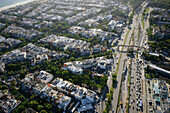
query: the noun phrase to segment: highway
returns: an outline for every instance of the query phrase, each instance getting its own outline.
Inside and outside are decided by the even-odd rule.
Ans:
[[[149,101],[151,97],[152,99],[151,95],[149,95],[147,91],[148,89],[148,85],[146,82],[144,70],[144,65],[139,63],[135,61],[137,59],[137,57],[132,64],[132,70],[135,70],[133,71],[132,71],[131,75],[135,76],[131,79],[131,88],[130,105],[130,113],[134,113],[141,112],[145,113],[150,112],[151,106],[149,106]],[[140,36],[139,40],[137,41],[138,46],[142,46],[146,48],[147,48],[146,42],[147,40],[146,30],[149,26],[149,22],[148,17],[144,24],[145,24],[145,27],[143,28],[141,20],[141,14],[139,14],[139,21],[140,25],[139,23],[141,29]],[[139,103],[140,101],[138,100],[142,100],[143,107],[141,108],[139,107]],[[145,61],[142,59],[141,58],[141,54],[138,55],[138,59],[141,59],[143,63]],[[134,90],[135,88],[137,92],[138,91],[137,93],[136,91],[136,95]],[[139,52],[141,53],[144,51],[142,50]],[[150,10],[148,13],[150,14]],[[139,80],[135,79],[138,78]],[[147,84],[147,86],[145,85]],[[140,93],[140,97],[139,95]],[[142,9],[143,11],[143,8]],[[139,73],[136,73],[137,72]],[[135,81],[137,82],[134,82]]]
[[[146,106],[144,106],[141,110],[139,106],[140,100],[142,100],[143,104],[144,105],[145,105],[146,101],[145,86],[144,67],[141,65],[143,64],[139,64],[139,61],[136,61],[136,58],[133,58],[132,69],[131,75],[133,75],[136,82],[137,79],[137,81],[137,83],[134,83],[134,85],[131,90],[136,90],[131,92],[132,98],[133,96],[132,102],[134,105],[130,110],[135,113],[139,111],[144,111],[142,112],[146,113]],[[130,27],[133,28],[135,28],[135,32],[134,36],[135,36],[134,44],[139,46],[143,44],[143,41],[146,36],[146,31],[145,33],[146,28],[142,29],[141,17],[145,7],[147,6],[147,3],[144,3],[139,14],[135,14],[133,18],[133,22]],[[116,55],[119,57],[120,61],[119,67],[117,75],[117,85],[114,89],[112,105],[112,110],[114,110],[114,113],[116,113],[117,109],[118,100],[120,88],[121,86],[122,76],[124,61],[127,57],[126,53],[121,53],[122,55],[120,59],[120,54]],[[128,45],[132,35],[133,29],[130,29],[129,33],[126,40],[125,45]],[[140,36],[139,40],[137,39],[138,31],[138,25],[139,25],[141,29]],[[125,34],[123,34],[122,37],[124,37],[123,41],[120,41],[119,45],[122,45],[125,40]],[[122,50],[121,46],[120,46],[119,50],[126,51],[127,51],[127,47],[123,48],[123,50]],[[141,69],[138,68],[141,67],[143,68],[142,71],[144,72],[140,72]],[[125,29],[126,34],[128,30],[127,28],[126,28]],[[138,58],[142,56],[138,55]],[[137,72],[138,70],[138,74]],[[111,110],[110,112],[112,112]],[[139,74],[140,73],[142,74]],[[139,88],[140,87],[142,88]]]
[[[139,111],[143,111],[143,113],[146,113],[146,100],[145,83],[144,70],[144,66],[138,62],[140,61],[136,59],[139,58],[141,58],[141,54],[137,55],[139,56],[134,55],[136,56],[132,59],[131,77],[132,75],[131,82],[133,84],[130,84],[130,106],[131,106],[129,110],[130,113],[136,113]],[[125,28],[122,35],[120,40],[118,41],[118,45],[125,45],[129,45],[129,43],[131,39],[133,31],[133,29],[135,30],[134,35],[134,41],[132,45],[134,44],[136,46],[147,47],[147,45],[145,44],[147,40],[146,30],[149,26],[148,18],[145,22],[145,27],[143,28],[141,20],[141,17],[144,9],[147,5],[146,1],[145,3],[144,1],[142,8],[139,9],[142,11],[136,11],[139,13],[135,13],[133,17],[133,23],[130,25],[131,29],[128,29],[128,26],[126,27]],[[114,48],[115,50],[115,54],[117,55],[113,55],[114,61],[114,65],[112,66],[112,70],[111,72],[112,74],[116,72],[117,65],[119,62],[119,65],[117,75],[117,84],[115,84],[114,89],[113,95],[113,99],[111,103],[112,104],[109,113],[116,113],[116,111],[120,111],[118,112],[120,113],[125,111],[125,108],[120,110],[117,110],[117,104],[119,106],[118,100],[119,94],[121,87],[121,82],[123,87],[124,88],[120,91],[123,91],[123,89],[128,89],[127,87],[127,83],[126,85],[124,81],[122,84],[122,78],[124,63],[128,63],[127,68],[128,66],[129,68],[129,63],[125,62],[124,61],[128,58],[126,52],[121,53],[119,50],[125,51],[127,51],[128,47],[124,47],[120,46],[118,50]],[[106,106],[105,105],[106,100],[102,97],[101,101],[98,106],[97,111],[98,113],[102,113]],[[109,76],[107,81],[108,91],[109,91],[112,86],[112,76]],[[143,104],[143,108],[141,109],[139,106],[140,100],[142,100]],[[138,40],[138,26],[140,26],[140,37]],[[126,92],[123,92],[122,96],[126,94],[127,95],[127,90],[124,91]],[[126,99],[123,100],[122,98],[123,102],[124,104]],[[141,49],[140,53],[142,53],[143,49]],[[126,34],[128,33],[129,31],[129,33],[126,38]],[[137,50],[137,48],[133,48],[136,50]],[[127,96],[125,96],[125,98],[127,98]],[[122,107],[126,107],[126,104],[125,106]],[[150,13],[150,12],[151,11],[147,12]],[[119,61],[120,59],[120,63]]]
[[[120,58],[119,70],[118,68],[117,79],[117,85],[118,86],[114,87],[113,99],[112,104],[112,111],[114,108],[114,113],[116,113],[118,98],[121,84],[120,86],[121,83],[123,70],[124,61],[127,57],[126,53],[120,53],[122,54],[121,59],[120,56],[120,54],[118,54],[119,59]],[[125,45],[128,45],[133,31],[131,28],[130,30],[126,40]],[[132,22],[131,27],[132,29],[135,25],[136,15],[134,15],[133,20],[133,24]],[[124,40],[125,42],[125,37],[126,35],[125,34],[121,37],[124,37],[122,42],[121,40],[120,43],[117,45],[121,45],[121,44],[123,45]],[[126,33],[127,33],[129,29],[126,27],[124,33]],[[124,48],[123,51],[127,51],[127,48]],[[121,50],[122,50],[122,47],[118,48]],[[118,51],[116,52],[119,53]],[[111,110],[110,112],[112,112]]]

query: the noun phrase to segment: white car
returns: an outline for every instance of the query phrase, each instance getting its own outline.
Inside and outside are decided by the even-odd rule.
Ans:
[[[148,111],[153,112],[153,110],[151,109]]]

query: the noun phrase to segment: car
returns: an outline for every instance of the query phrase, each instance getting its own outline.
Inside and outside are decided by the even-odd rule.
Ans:
[[[138,107],[138,111],[140,111],[140,107]]]
[[[151,93],[151,89],[149,87],[148,91],[149,89],[149,93]]]
[[[148,84],[150,84],[150,81],[148,79]]]
[[[153,110],[151,109],[148,111],[153,112]]]
[[[152,107],[152,102],[153,101],[149,100],[149,103]]]

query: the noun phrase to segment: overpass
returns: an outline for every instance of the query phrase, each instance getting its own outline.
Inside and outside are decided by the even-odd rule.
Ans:
[[[130,47],[135,48],[136,47],[141,49],[144,48],[144,49],[146,48],[142,46],[132,45],[117,45],[117,47],[118,51],[120,46],[125,47]]]

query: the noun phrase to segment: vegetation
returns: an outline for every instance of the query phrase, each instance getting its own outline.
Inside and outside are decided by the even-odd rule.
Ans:
[[[123,43],[124,46],[125,44],[130,31],[130,28],[126,34],[125,39]],[[123,52],[124,47],[123,45],[122,50]]]
[[[138,41],[140,37],[140,25],[138,25],[138,33],[137,36],[138,34],[137,39]]]
[[[134,12],[133,10],[130,16],[129,15],[128,25],[130,25],[132,23],[134,14]]]
[[[144,17],[144,15],[142,13],[141,18],[143,28],[145,28]]]
[[[52,112],[62,113],[63,111],[59,109],[50,103],[48,103],[44,101],[35,95],[32,95],[29,100],[27,99],[26,99],[12,112],[15,113],[16,113],[24,111],[25,109],[32,108],[32,109],[41,113],[41,112],[43,113],[47,113],[48,110],[48,113],[54,113]],[[55,112],[54,109],[51,108],[55,107]]]
[[[156,7],[166,9],[168,10],[170,6],[170,1],[168,0],[153,0],[149,2],[148,6],[152,7]]]
[[[151,70],[147,70],[149,69],[145,70],[145,77],[150,78],[156,78],[157,77],[155,71]]]
[[[145,15],[148,14],[148,13],[150,9],[148,8],[146,8],[144,12]]]
[[[161,40],[154,41],[150,41],[148,42],[151,47],[151,51],[155,52],[156,51],[164,51],[168,53],[169,55],[170,53],[168,52],[168,48],[170,48],[169,42],[170,44],[170,39],[164,39],[166,40],[159,39]]]
[[[128,4],[127,3],[129,2],[133,9],[134,10],[135,10],[141,5],[144,0],[119,0],[123,2],[122,3]]]
[[[163,55],[156,56],[150,55],[146,53],[143,52],[142,55],[143,57],[144,55],[145,59],[154,63],[159,62],[164,60],[165,59],[161,56]]]
[[[128,51],[128,55],[133,56],[134,51],[131,47],[131,49],[128,49],[127,53]]]
[[[48,72],[53,74],[55,78],[56,77],[60,77],[73,83],[82,86],[84,86],[85,83],[90,89],[103,89],[106,83],[108,78],[106,76],[98,78],[99,77],[94,77],[90,76],[93,74],[90,72],[86,72],[82,74],[76,74],[76,75],[66,70],[62,70],[62,66],[65,61],[69,61],[67,60],[69,59],[61,58],[58,60],[52,59],[51,62],[47,61],[44,61],[44,63],[39,65],[37,65],[33,67],[32,68],[31,63],[30,61],[18,62],[14,63],[16,64],[11,63],[7,65],[6,66],[6,72],[3,74],[6,76],[8,76],[20,74],[20,79],[23,79],[27,73],[37,71],[44,70]]]
[[[115,72],[112,76],[112,86],[109,93],[106,94],[106,96],[108,100],[106,103],[106,109],[102,112],[104,113],[108,113],[110,109],[111,105],[111,101],[113,100],[113,95],[114,89],[113,88],[116,82],[117,82],[116,77],[117,79],[117,76]]]
[[[152,34],[153,29],[154,28],[150,26],[147,30],[147,32],[148,38],[153,39],[154,38]]]

